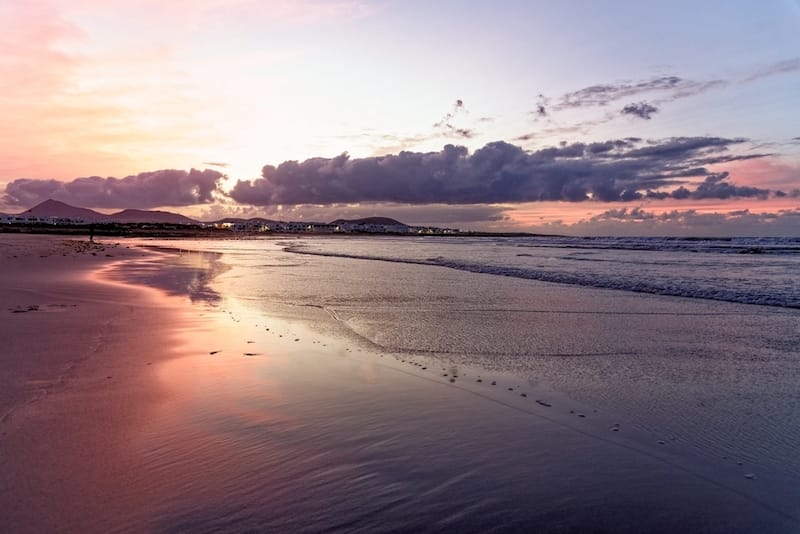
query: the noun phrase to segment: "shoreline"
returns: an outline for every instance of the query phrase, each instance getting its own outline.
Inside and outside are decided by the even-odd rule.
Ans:
[[[75,357],[71,373],[38,379],[50,384],[48,392],[10,415],[0,432],[0,467],[7,482],[1,500],[11,530],[152,530],[277,529],[316,530],[344,525],[365,530],[465,528],[472,531],[531,527],[532,521],[566,530],[591,524],[595,507],[607,510],[599,527],[620,531],[667,531],[691,525],[709,532],[752,531],[767,525],[790,533],[797,519],[744,491],[740,473],[729,476],[730,486],[672,461],[667,453],[599,436],[602,415],[589,414],[594,426],[569,425],[554,413],[563,399],[550,399],[554,407],[537,404],[536,386],[526,383],[504,402],[484,394],[462,367],[457,385],[430,377],[415,364],[354,346],[345,339],[331,338],[300,321],[265,316],[222,294],[211,308],[185,302],[190,295],[139,286],[144,282],[115,268],[118,252],[107,258],[98,250],[76,262],[31,254],[17,284],[0,283],[2,294],[14,293],[19,312],[11,314],[13,340],[33,353],[59,350],[78,354],[77,339],[94,330],[92,319],[101,316],[107,327],[99,335],[89,358]],[[122,249],[127,263],[181,277],[174,257],[165,264],[137,249]],[[700,516],[707,507],[730,510],[727,524],[707,525]],[[52,372],[50,360],[17,370],[16,378],[28,385],[34,370]],[[645,496],[637,493],[649,484],[673,487],[676,494]],[[201,270],[204,259],[187,254],[177,263]],[[483,517],[484,523],[462,523],[465,508]],[[480,487],[489,501],[475,502],[466,487]],[[72,346],[54,339],[58,330],[71,329]],[[42,275],[58,266],[65,274],[46,280]],[[189,270],[185,283],[197,283],[197,272]],[[657,502],[670,517],[652,513]],[[49,270],[32,268],[51,261]],[[24,328],[24,318],[39,321]]]

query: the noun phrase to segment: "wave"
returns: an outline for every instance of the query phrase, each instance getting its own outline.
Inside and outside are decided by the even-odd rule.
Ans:
[[[568,237],[544,237],[519,240],[512,245],[522,248],[549,248],[553,247],[574,249],[623,250],[735,254],[800,255],[800,238],[789,237],[777,238],[675,238],[668,237],[656,238],[604,237],[586,237],[582,238]]]
[[[734,287],[707,284],[707,281],[695,283],[690,279],[678,278],[670,278],[662,281],[638,279],[632,277],[616,276],[589,271],[579,272],[568,272],[532,267],[512,267],[450,259],[440,256],[421,259],[312,250],[305,245],[291,245],[283,248],[285,252],[297,254],[419,265],[443,267],[469,272],[604,289],[610,289],[669,296],[695,298],[738,303],[800,309],[800,296],[783,289],[756,288],[750,287],[746,290]]]

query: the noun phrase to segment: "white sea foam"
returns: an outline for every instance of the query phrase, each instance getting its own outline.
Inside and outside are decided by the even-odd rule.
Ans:
[[[654,294],[793,308],[800,308],[800,238],[753,238],[704,240],[655,238],[549,238],[497,238],[415,239],[412,246],[404,246],[400,238],[340,240],[317,240],[310,244],[299,242],[287,246],[285,250],[294,253],[446,267],[465,271],[549,282]]]

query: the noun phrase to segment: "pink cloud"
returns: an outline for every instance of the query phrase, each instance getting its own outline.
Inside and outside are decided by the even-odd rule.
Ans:
[[[728,171],[733,179],[739,182],[755,186],[781,190],[788,192],[794,189],[800,188],[800,162],[785,157],[781,158],[777,157],[737,161],[726,164],[724,168]]]
[[[262,82],[247,79],[254,67],[291,57],[294,51],[275,49],[253,56],[257,51],[231,55],[222,46],[209,56],[206,46],[218,39],[220,29],[230,33],[232,28],[314,23],[327,24],[368,14],[371,5],[357,0],[264,0],[181,0],[168,2],[149,0],[32,0],[28,2],[0,2],[0,170],[0,184],[21,177],[69,178],[97,173],[123,175],[153,168],[196,166],[230,138],[231,130],[252,114],[242,113],[241,102],[264,93]]]

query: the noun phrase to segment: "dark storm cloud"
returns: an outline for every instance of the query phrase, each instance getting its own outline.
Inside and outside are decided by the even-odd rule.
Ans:
[[[638,103],[633,103],[625,106],[621,111],[622,114],[631,115],[647,120],[651,119],[652,115],[660,110],[656,107],[646,102],[640,102]]]
[[[313,158],[302,162],[288,161],[277,166],[265,165],[261,178],[251,181],[239,181],[229,195],[237,202],[260,206],[370,202],[469,204],[547,201],[631,201],[647,197],[702,198],[761,197],[770,194],[768,190],[735,186],[726,181],[728,175],[710,174],[705,167],[745,140],[713,137],[695,137],[645,141],[635,138],[612,140],[600,143],[572,143],[529,152],[503,141],[490,143],[470,154],[466,147],[449,145],[436,153],[404,152],[394,155],[352,159],[346,154],[331,158]],[[700,176],[708,177],[695,188],[691,178]]]
[[[97,208],[137,208],[146,209],[163,206],[185,206],[212,202],[225,175],[217,171],[208,169],[201,170],[192,169],[188,172],[183,170],[161,170],[141,173],[123,178],[105,178],[97,176],[78,178],[68,182],[20,178],[6,185],[3,201],[8,205],[29,207],[48,199],[54,199],[78,206]]]

